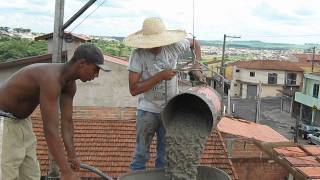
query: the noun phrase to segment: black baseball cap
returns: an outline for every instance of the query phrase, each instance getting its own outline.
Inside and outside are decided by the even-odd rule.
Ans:
[[[104,71],[108,72],[112,71],[111,70],[108,66],[104,64],[104,58],[102,53],[100,49],[94,45],[89,43],[84,43],[77,47],[77,48],[74,53],[74,58],[79,59],[84,59],[88,62],[96,65],[101,69]]]

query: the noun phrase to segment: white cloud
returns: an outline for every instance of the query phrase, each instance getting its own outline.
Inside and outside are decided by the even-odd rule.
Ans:
[[[106,0],[102,7],[96,8],[105,0],[97,0],[94,5],[87,10],[81,17],[66,30],[70,30],[77,26],[87,15],[92,14],[73,31],[79,33],[112,36],[125,36],[140,29],[143,21],[146,17],[153,16],[159,16],[165,21],[166,25],[169,29],[185,29],[192,34],[194,24],[195,34],[198,39],[207,39],[209,40],[222,39],[223,34],[240,35],[243,40],[260,40],[272,42],[305,43],[320,43],[320,25],[317,25],[320,19],[320,12],[317,8],[320,4],[319,0],[222,0],[194,0],[195,12],[193,22],[193,0],[178,1],[172,0]],[[0,0],[0,22],[1,26],[12,26],[16,27],[21,26],[29,28],[35,31],[51,32],[53,28],[54,10],[55,0]],[[84,5],[89,0],[65,0],[65,9],[64,16],[66,21]]]

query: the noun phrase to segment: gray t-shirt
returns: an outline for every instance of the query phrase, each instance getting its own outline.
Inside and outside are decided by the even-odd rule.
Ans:
[[[148,79],[158,73],[166,69],[173,69],[177,67],[178,60],[183,56],[191,53],[189,40],[185,39],[181,41],[170,45],[162,46],[161,52],[156,55],[151,53],[145,49],[135,49],[132,53],[129,61],[129,65],[128,70],[134,72],[141,73],[141,81]],[[141,94],[140,94],[138,102],[138,109],[156,113],[160,113],[165,105],[165,81],[163,80],[157,84],[150,90]],[[167,81],[167,101],[178,93],[178,82],[177,75],[171,79]]]

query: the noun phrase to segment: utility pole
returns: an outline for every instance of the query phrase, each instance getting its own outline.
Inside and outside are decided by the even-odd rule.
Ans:
[[[223,76],[225,76],[224,68],[225,54],[226,39],[229,38],[242,38],[239,36],[229,36],[225,34],[224,33],[223,42],[222,53],[222,57],[220,69],[220,74]]]
[[[64,13],[64,0],[56,0],[55,5],[55,14],[54,25],[53,42],[52,63],[61,63],[63,42],[64,30],[70,25],[85,11],[97,0],[91,0],[88,2],[75,14],[63,25]],[[58,179],[59,175],[59,168],[51,153],[49,151],[48,157],[49,155],[49,161],[48,176],[52,179]]]
[[[56,0],[55,3],[55,12],[54,23],[53,42],[52,61],[52,63],[60,63],[61,61],[62,50],[63,38],[63,33],[61,30],[62,24],[63,26],[64,10],[64,0]],[[49,164],[48,171],[48,177],[52,178],[53,179],[57,179],[59,176],[59,168],[51,153],[49,151],[48,156],[49,161],[48,166]]]
[[[255,123],[259,123],[260,119],[261,109],[261,81],[260,81],[258,86],[257,101],[256,108],[256,112]]]
[[[316,47],[314,45],[313,49],[312,62],[312,70],[310,71],[314,72],[314,63],[315,49]]]
[[[220,73],[223,77],[224,75],[224,65],[225,51],[225,44],[227,35],[225,33],[223,39],[222,55],[222,56],[220,68]]]
[[[61,61],[62,48],[63,40],[63,31],[61,30],[62,24],[63,26],[64,10],[64,0],[56,0],[55,5],[55,15],[54,24],[53,41],[52,63],[60,63]]]
[[[300,108],[299,119],[296,119],[295,133],[294,138],[294,142],[298,144],[298,142],[299,136],[298,138],[299,134],[299,122],[302,122],[302,116],[303,106],[304,105],[300,104]]]

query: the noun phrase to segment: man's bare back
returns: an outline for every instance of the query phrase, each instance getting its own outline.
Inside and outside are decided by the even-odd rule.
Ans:
[[[16,117],[23,119],[28,117],[34,110],[39,104],[40,88],[50,85],[51,86],[56,86],[63,89],[65,85],[61,76],[63,64],[36,64],[23,68],[14,74],[6,81],[0,87],[0,110],[12,113]],[[68,84],[72,84],[75,82],[73,81],[68,82]],[[49,81],[50,79],[54,79],[54,81]],[[69,85],[68,87],[74,87]]]

